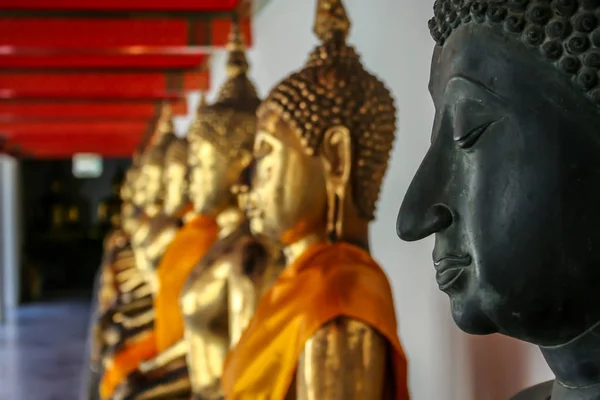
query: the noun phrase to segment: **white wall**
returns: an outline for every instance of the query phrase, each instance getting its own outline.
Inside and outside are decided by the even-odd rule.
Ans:
[[[399,126],[395,147],[379,204],[378,221],[373,224],[371,238],[374,255],[386,269],[394,290],[401,337],[410,363],[410,387],[414,399],[421,400],[439,399],[448,400],[504,400],[519,389],[552,377],[536,348],[504,337],[471,337],[459,331],[452,322],[446,296],[439,292],[435,281],[431,258],[432,240],[409,244],[399,241],[395,233],[395,221],[400,204],[412,177],[427,149],[433,118],[433,109],[427,89],[430,58],[433,45],[426,23],[432,14],[433,0],[344,0],[353,25],[351,41],[362,55],[363,62],[368,69],[383,78],[396,97],[399,114]],[[266,95],[272,86],[292,71],[301,67],[317,40],[311,33],[316,0],[271,0],[254,19],[254,48],[248,53],[252,66],[251,74],[262,96]],[[213,97],[224,78],[224,54],[215,54],[213,61],[213,90],[209,99]],[[184,127],[186,122],[182,120],[179,127]]]
[[[17,159],[4,155],[0,155],[0,214],[2,218],[0,221],[0,240],[2,240],[0,260],[0,273],[2,273],[0,280],[0,296],[2,296],[2,304],[8,313],[18,305],[20,282],[20,239],[21,233],[19,227],[20,220],[19,185],[19,165]]]

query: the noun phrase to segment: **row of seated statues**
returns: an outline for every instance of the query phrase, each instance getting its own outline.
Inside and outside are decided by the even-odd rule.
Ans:
[[[136,154],[122,189],[122,222],[107,238],[98,299],[92,367],[101,373],[99,392],[102,399],[288,400],[293,399],[408,399],[407,361],[397,334],[396,314],[388,279],[369,253],[369,230],[397,127],[394,99],[382,82],[365,70],[354,48],[346,43],[351,24],[340,0],[318,0],[314,31],[320,41],[303,67],[277,84],[261,101],[248,77],[248,65],[239,33],[234,29],[228,49],[227,80],[214,104],[202,104],[185,139],[176,139],[166,110],[149,145]],[[600,90],[600,0],[437,0],[429,27],[435,41],[429,88],[436,109],[431,145],[402,202],[396,225],[398,237],[409,242],[435,236],[433,259],[438,287],[449,296],[453,318],[461,329],[472,334],[501,333],[539,346],[556,379],[519,392],[513,400],[600,400],[600,308],[596,299],[600,283],[597,250],[600,246],[599,118]]]
[[[91,369],[99,375],[90,397],[103,400],[182,399],[206,400],[231,399],[408,399],[406,360],[398,336],[390,284],[379,265],[369,255],[368,230],[394,138],[396,112],[391,95],[384,84],[365,70],[353,48],[345,43],[350,23],[340,1],[318,1],[315,31],[321,41],[304,68],[280,82],[262,102],[250,78],[243,40],[235,25],[227,49],[227,78],[213,104],[202,100],[186,137],[176,137],[169,107],[164,107],[150,142],[136,153],[121,188],[121,215],[105,242],[105,252],[99,279],[92,345]]]

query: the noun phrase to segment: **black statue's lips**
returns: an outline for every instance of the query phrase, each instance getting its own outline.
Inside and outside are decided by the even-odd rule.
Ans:
[[[447,255],[435,260],[434,258],[434,266],[436,270],[436,279],[440,290],[448,289],[455,283],[456,283],[467,267],[471,264],[472,260],[470,255],[457,256]]]

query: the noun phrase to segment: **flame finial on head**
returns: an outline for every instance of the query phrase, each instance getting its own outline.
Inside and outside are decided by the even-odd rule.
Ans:
[[[173,131],[173,122],[172,120],[173,116],[173,112],[171,104],[165,101],[162,106],[157,126],[157,130],[159,134],[163,134],[168,133]]]
[[[234,51],[242,51],[246,50],[245,45],[240,29],[238,21],[232,21],[232,29],[229,35],[229,40],[227,46],[227,50],[231,52]]]
[[[232,29],[229,36],[229,41],[226,47],[229,53],[226,65],[228,77],[232,78],[248,72],[249,66],[247,61],[245,52],[246,48],[238,23],[235,20],[232,24]]]
[[[201,106],[199,107],[202,107],[208,104],[208,102],[206,100],[206,93],[205,91],[201,91],[200,94],[200,103],[197,103]]]
[[[188,135],[190,142],[200,138],[210,142],[224,154],[233,159],[237,158],[242,153],[250,153],[253,143],[256,130],[256,110],[260,102],[256,89],[248,77],[249,66],[245,54],[245,47],[238,24],[234,20],[227,48],[229,52],[226,64],[227,72],[227,79],[221,87],[215,102],[209,105],[199,106],[196,118],[189,131]]]
[[[318,0],[317,5],[316,17],[313,30],[317,37],[323,42],[329,41],[330,40],[337,36],[345,40],[346,40],[350,30],[351,24],[341,0]]]
[[[172,107],[170,103],[166,102],[162,104],[160,114],[157,121],[155,129],[150,140],[150,144],[153,145],[161,141],[163,137],[174,132],[173,113]]]
[[[206,93],[205,91],[200,91],[200,97],[197,109],[198,113],[200,110],[200,109],[208,105]]]

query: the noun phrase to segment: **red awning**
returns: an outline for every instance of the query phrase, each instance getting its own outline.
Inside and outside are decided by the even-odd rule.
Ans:
[[[251,47],[250,0],[0,0],[0,138],[5,138],[0,151],[33,155],[37,157],[71,157],[74,153],[91,152],[109,156],[129,156],[152,129],[162,101],[174,102],[174,116],[187,113],[186,92],[193,90],[208,90],[210,86],[208,62],[213,48],[226,46],[234,17],[238,20],[247,45]]]
[[[97,49],[115,49],[134,46],[145,47],[181,47],[200,46],[221,47],[226,46],[232,22],[229,18],[214,18],[200,19],[180,18],[173,19],[161,18],[79,18],[9,18],[0,18],[0,46],[20,47],[73,48],[86,52]],[[240,22],[240,29],[249,48],[252,42],[251,24],[249,20],[245,19]]]
[[[82,70],[91,69],[95,70],[104,69],[151,70],[191,70],[198,69],[205,64],[208,59],[207,49],[180,47],[155,47],[133,46],[114,48],[99,49],[92,51],[85,51],[69,48],[22,47],[0,46],[0,69],[18,70],[31,69],[78,69]]]
[[[189,73],[173,72],[124,72],[94,73],[90,72],[40,73],[23,72],[19,73],[0,73],[0,101],[25,99],[34,100],[111,100],[176,100],[184,98],[186,91],[207,88],[209,78],[207,72],[193,72]]]
[[[5,148],[12,149],[19,148],[24,152],[36,157],[58,158],[69,157],[77,153],[87,152],[96,153],[112,157],[125,157],[131,155],[146,133],[152,129],[152,124],[144,121],[140,122],[122,121],[103,121],[105,122],[83,123],[78,122],[68,123],[0,123],[0,134],[5,140]]]
[[[25,122],[71,122],[92,123],[100,121],[141,121],[146,122],[160,114],[161,102],[115,102],[66,101],[53,103],[41,102],[15,102],[5,101],[0,103],[0,122],[6,123]],[[187,115],[188,111],[187,102],[183,100],[172,105],[173,114],[177,116]]]
[[[0,0],[0,9],[14,11],[58,11],[63,12],[86,11],[96,11],[149,12],[186,12],[191,13],[224,12],[230,12],[236,9],[244,1],[238,0],[170,0],[168,1],[160,0],[49,0]]]

